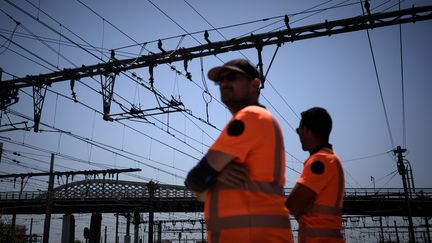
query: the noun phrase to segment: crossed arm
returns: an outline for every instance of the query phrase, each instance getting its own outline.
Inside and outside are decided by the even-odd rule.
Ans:
[[[305,209],[311,206],[314,201],[316,194],[314,191],[303,185],[302,184],[296,183],[295,187],[293,188],[291,192],[288,196],[286,200],[285,205],[288,209],[290,212],[290,214],[294,215],[296,218],[303,213]]]
[[[233,163],[234,156],[222,152],[209,150],[205,157],[209,166],[214,170],[218,172],[216,179],[219,182],[235,187],[239,187],[249,179],[247,169],[244,165]],[[296,217],[304,212],[304,210],[312,204],[315,198],[316,194],[314,191],[301,184],[297,183],[287,198],[285,204],[285,206],[289,209],[290,213]],[[208,189],[201,191],[194,191],[197,200],[204,201]]]
[[[247,171],[246,167],[232,162],[235,157],[229,154],[217,151],[209,150],[205,157],[206,163],[210,166],[210,170],[214,170],[216,176],[215,180],[219,181],[218,182],[233,186],[239,186],[247,180],[248,180]],[[201,191],[194,190],[195,195],[199,201],[204,201],[208,189]],[[186,183],[188,183],[188,180],[191,180],[189,173]]]
[[[233,163],[234,156],[221,152],[209,150],[205,157],[209,166],[219,173],[216,178],[219,183],[223,183],[235,187],[240,187],[248,180],[249,180],[247,168],[243,164]],[[316,192],[301,184],[297,183],[286,200],[285,205],[289,210],[291,214],[296,217],[304,212],[304,210],[312,204],[316,196]],[[204,201],[208,189],[199,192],[194,190],[195,195],[199,201]]]

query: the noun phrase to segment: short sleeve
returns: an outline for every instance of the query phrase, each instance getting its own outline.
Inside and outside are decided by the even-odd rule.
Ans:
[[[317,157],[311,156],[306,163],[302,173],[300,177],[297,181],[297,183],[304,185],[318,194],[328,185],[333,177],[336,176],[334,168],[332,168],[331,164],[324,158]]]
[[[218,151],[226,153],[232,155],[238,159],[238,162],[244,162],[247,155],[251,150],[258,145],[265,129],[259,129],[267,126],[264,126],[266,119],[260,119],[259,114],[253,112],[247,111],[240,111],[231,119],[215,142],[211,147],[210,150]]]

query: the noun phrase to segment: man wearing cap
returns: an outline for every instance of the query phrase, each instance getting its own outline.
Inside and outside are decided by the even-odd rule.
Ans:
[[[208,78],[216,82],[219,86],[223,103],[227,106],[233,116],[217,139],[206,154],[188,174],[185,182],[186,186],[196,194],[199,200],[205,201],[204,213],[208,232],[208,241],[212,243],[221,242],[292,242],[292,236],[288,211],[284,205],[283,187],[285,182],[285,165],[283,137],[278,121],[258,101],[260,84],[259,73],[255,67],[248,61],[243,59],[234,59],[221,66],[213,68],[208,72]],[[236,183],[230,183],[227,179],[236,180],[242,181],[241,186]],[[229,177],[223,174],[229,172]]]

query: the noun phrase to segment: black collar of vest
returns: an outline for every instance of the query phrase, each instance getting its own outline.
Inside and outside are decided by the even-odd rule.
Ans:
[[[242,108],[243,109],[249,106],[257,106],[262,108],[267,109],[265,106],[259,103],[254,103],[250,104]]]

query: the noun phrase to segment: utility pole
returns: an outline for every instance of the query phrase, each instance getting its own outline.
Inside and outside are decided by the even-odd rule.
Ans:
[[[0,142],[0,165],[1,163],[3,149],[3,143]]]
[[[153,242],[153,234],[154,222],[154,208],[153,210],[154,204],[155,185],[156,184],[152,181],[150,181],[147,185],[147,190],[148,188],[150,202],[149,215],[149,229],[148,242],[151,243]]]
[[[33,243],[32,229],[33,227],[33,218],[31,218],[30,228],[29,233],[29,243]]]
[[[158,236],[157,243],[161,243],[162,241],[162,222],[160,222],[156,225],[158,226],[158,230],[157,234]]]
[[[425,217],[426,235],[427,234],[428,243],[431,243],[431,238],[430,233],[429,224],[428,220],[429,221],[428,217]]]
[[[384,236],[383,227],[382,220],[382,216],[380,216],[380,242],[384,243],[382,242],[384,242]]]
[[[205,224],[204,220],[200,220],[201,226],[201,241],[204,242],[204,224]]]
[[[116,222],[115,237],[115,243],[119,243],[118,232],[119,218],[119,214],[117,211],[116,216]]]
[[[138,211],[136,210],[135,209],[133,217],[134,231],[134,243],[139,243],[139,229],[140,219],[140,215]]]
[[[107,226],[105,226],[104,237],[104,243],[107,243]]]
[[[412,216],[411,203],[411,199],[410,194],[408,191],[406,177],[406,168],[404,164],[403,153],[405,153],[407,149],[402,149],[401,146],[397,146],[397,148],[393,151],[394,153],[397,157],[397,164],[398,172],[402,177],[405,199],[407,208],[409,227],[409,234],[410,242],[411,242],[415,243],[416,241],[414,231]]]
[[[400,241],[398,233],[398,228],[397,227],[396,220],[394,220],[394,224],[396,237],[396,242],[399,243]]]
[[[54,176],[53,172],[54,166],[54,154],[51,154],[51,159],[48,185],[47,198],[47,205],[45,219],[44,226],[43,239],[43,243],[49,243],[49,235],[50,227],[51,215],[53,194],[54,180]]]

